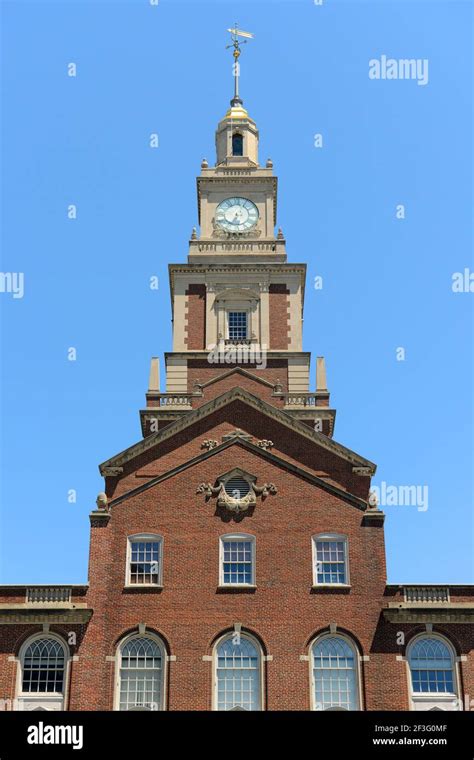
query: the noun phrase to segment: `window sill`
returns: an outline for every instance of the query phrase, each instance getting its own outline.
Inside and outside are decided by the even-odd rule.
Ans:
[[[219,593],[255,593],[257,586],[254,584],[226,584],[218,586],[216,592]]]
[[[122,588],[124,593],[134,593],[132,592],[141,593],[161,593],[163,590],[163,585],[141,584],[133,584],[131,585],[126,585]]]
[[[329,593],[333,592],[338,593],[349,593],[351,589],[351,584],[313,584],[311,588],[311,593],[315,593],[320,592],[325,593]]]

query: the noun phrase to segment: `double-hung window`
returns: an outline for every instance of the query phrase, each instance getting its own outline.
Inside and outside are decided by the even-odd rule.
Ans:
[[[313,585],[349,585],[347,538],[344,536],[333,534],[321,534],[313,537]]]
[[[220,540],[220,575],[219,586],[251,586],[255,585],[255,537],[247,534],[234,534],[222,536]]]
[[[133,535],[128,538],[128,553],[126,586],[161,586],[162,582],[162,553],[163,542],[161,536],[150,534]]]

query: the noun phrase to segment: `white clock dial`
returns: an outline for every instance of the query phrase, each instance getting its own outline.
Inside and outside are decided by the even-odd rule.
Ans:
[[[257,206],[250,200],[238,197],[234,197],[225,200],[220,203],[216,210],[216,223],[223,229],[228,232],[238,233],[245,232],[249,230],[256,225],[259,216]]]

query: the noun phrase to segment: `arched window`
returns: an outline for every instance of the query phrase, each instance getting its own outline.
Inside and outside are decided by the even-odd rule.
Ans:
[[[311,650],[311,656],[313,709],[318,710],[342,709],[347,710],[360,710],[358,652],[353,644],[345,637],[338,635],[326,635],[317,639],[313,644]]]
[[[214,709],[221,711],[237,710],[258,711],[262,709],[262,657],[260,645],[252,638],[246,635],[235,632],[228,635],[217,643],[214,652],[215,681],[214,690]]]
[[[65,643],[57,636],[48,634],[46,635],[38,635],[26,641],[20,652],[20,664],[17,694],[21,709],[29,710],[40,709],[64,710],[64,697],[66,692],[68,656]]]
[[[243,156],[243,135],[239,133],[234,133],[232,136],[232,156]]]
[[[419,710],[446,709],[457,709],[457,682],[454,655],[453,649],[447,641],[438,635],[423,635],[414,639],[408,646],[407,658],[410,672],[410,680],[412,709]]]
[[[134,710],[164,710],[164,679],[166,658],[164,645],[154,636],[135,635],[125,640],[118,648],[118,679],[116,701],[116,708],[123,711]]]

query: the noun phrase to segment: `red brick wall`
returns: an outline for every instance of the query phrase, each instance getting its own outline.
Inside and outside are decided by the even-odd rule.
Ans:
[[[289,320],[289,291],[286,285],[282,284],[271,284],[269,287],[269,310],[270,332],[270,350],[288,349],[289,345],[289,333],[290,329]]]
[[[206,325],[205,321],[206,299],[206,288],[205,284],[190,284],[185,294],[187,297],[187,312],[185,328],[185,343],[188,349],[197,350],[205,349],[205,335]]]
[[[298,658],[306,653],[309,639],[332,622],[350,631],[361,642],[364,652],[369,651],[377,624],[385,583],[383,529],[362,526],[362,512],[354,507],[248,451],[232,447],[114,507],[108,528],[93,528],[90,574],[90,599],[96,609],[82,646],[78,669],[83,674],[75,690],[75,705],[79,708],[87,702],[92,709],[111,709],[113,664],[104,660],[113,654],[116,640],[141,622],[161,633],[178,661],[170,663],[170,709],[210,709],[211,663],[202,661],[215,637],[238,621],[261,638],[274,661],[268,663],[268,709],[309,709],[309,665]],[[258,483],[275,482],[279,494],[258,502],[254,511],[238,522],[229,521],[227,515],[216,514],[216,502],[195,493],[198,483],[208,481],[237,465],[258,476]],[[221,534],[238,530],[257,536],[257,588],[255,593],[218,593],[218,539]],[[349,593],[312,593],[311,535],[325,531],[348,534],[352,588]],[[157,532],[164,537],[164,591],[157,593],[124,592],[126,536],[137,532]],[[90,659],[95,656],[96,668]]]
[[[213,384],[205,388],[202,404],[236,386],[244,387],[254,394],[262,397],[269,403],[277,404],[278,399],[271,398],[272,389],[268,388],[262,384],[249,381],[252,385],[246,385],[243,375],[232,375],[227,379]],[[239,364],[241,368],[268,382],[275,384],[279,382],[282,386],[282,391],[287,393],[288,377],[288,362],[283,359],[268,359],[265,368],[254,364]],[[237,365],[223,364],[216,365],[204,360],[196,360],[188,359],[188,391],[191,392],[195,382],[203,383],[227,373]],[[199,399],[194,399],[193,404],[199,404]]]

